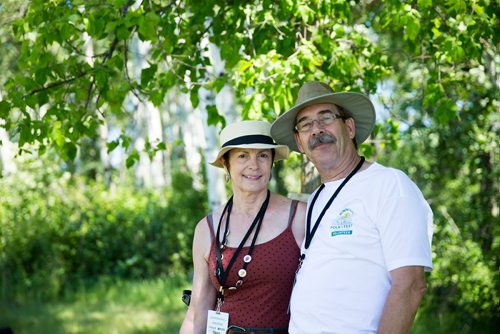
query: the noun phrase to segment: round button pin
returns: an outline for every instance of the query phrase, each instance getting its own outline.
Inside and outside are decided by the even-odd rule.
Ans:
[[[238,272],[239,277],[244,278],[247,274],[246,270],[244,269],[240,269]]]

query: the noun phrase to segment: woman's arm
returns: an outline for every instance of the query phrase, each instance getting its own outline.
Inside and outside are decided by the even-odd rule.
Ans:
[[[194,236],[193,245],[193,257],[194,271],[191,301],[180,330],[180,334],[189,334],[198,333],[205,334],[206,328],[208,310],[213,309],[215,305],[216,291],[209,277],[208,259],[211,243],[211,234],[206,219],[202,219],[197,225]]]
[[[294,219],[292,223],[292,230],[296,241],[299,247],[300,248],[304,239],[305,233],[305,224],[306,208],[306,204],[305,202],[301,202],[299,201],[297,205],[296,213]]]

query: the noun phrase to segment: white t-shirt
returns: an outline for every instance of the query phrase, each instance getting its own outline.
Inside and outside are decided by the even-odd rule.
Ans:
[[[291,318],[289,332],[293,334],[340,333],[375,333],[378,325],[391,284],[390,271],[403,266],[424,266],[428,272],[432,267],[431,243],[433,230],[431,209],[416,185],[401,171],[374,163],[369,168],[354,175],[340,192],[324,216],[307,251],[303,243],[301,251],[306,257],[298,274],[291,298]],[[343,180],[326,183],[314,206],[311,222],[311,229],[328,201]],[[315,194],[309,196],[308,209]]]

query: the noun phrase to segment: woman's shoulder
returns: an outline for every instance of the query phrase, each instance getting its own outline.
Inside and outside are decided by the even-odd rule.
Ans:
[[[305,211],[306,207],[306,203],[301,201],[295,200],[279,194],[275,193],[273,193],[272,209],[282,211],[287,214],[290,210],[292,206],[292,202],[296,202],[296,210],[299,211]]]
[[[280,194],[272,192],[271,202],[270,204],[278,208],[290,207],[292,200],[289,198]]]
[[[209,230],[208,221],[208,216],[209,215],[205,216],[201,219],[200,219],[196,225],[195,229],[195,233],[203,233]]]

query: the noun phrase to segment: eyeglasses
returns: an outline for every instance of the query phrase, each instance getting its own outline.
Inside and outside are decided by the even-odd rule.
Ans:
[[[301,119],[295,126],[295,130],[298,132],[307,132],[311,130],[315,121],[317,121],[319,125],[319,126],[323,127],[331,124],[337,119],[345,119],[340,115],[335,114],[332,112],[326,112],[324,113],[320,113],[317,118],[318,119],[313,119],[309,118]]]

